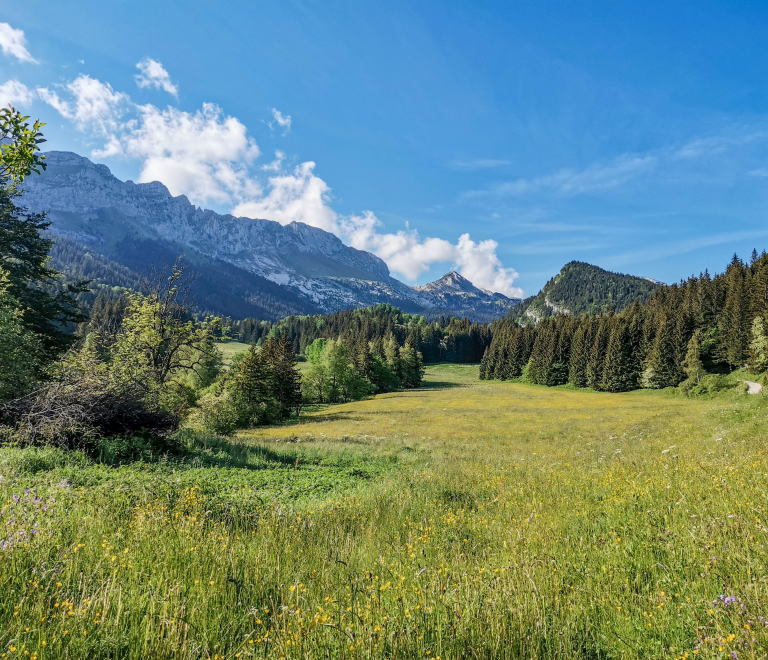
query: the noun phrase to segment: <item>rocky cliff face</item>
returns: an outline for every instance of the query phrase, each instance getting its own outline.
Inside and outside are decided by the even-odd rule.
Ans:
[[[397,305],[407,311],[418,312],[432,308],[451,308],[454,301],[471,301],[483,307],[483,317],[491,307],[500,315],[517,302],[500,295],[481,292],[455,272],[426,287],[410,287],[391,277],[385,263],[373,254],[346,246],[335,235],[305,224],[295,222],[285,226],[273,221],[238,218],[194,207],[185,196],[173,197],[165,186],[158,182],[139,184],[117,180],[107,167],[70,152],[48,152],[47,157],[48,169],[40,176],[30,177],[25,183],[27,190],[23,202],[33,211],[48,210],[53,232],[69,237],[114,258],[122,240],[154,240],[172,245],[189,258],[212,259],[223,261],[271,281],[304,298],[317,308],[327,312],[385,302]],[[473,290],[455,291],[442,281],[447,278],[460,278]]]

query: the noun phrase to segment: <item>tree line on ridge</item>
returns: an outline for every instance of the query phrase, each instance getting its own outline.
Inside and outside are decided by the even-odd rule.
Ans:
[[[759,373],[768,368],[768,255],[754,251],[747,264],[735,255],[723,274],[712,277],[706,272],[675,285],[656,288],[645,303],[637,302],[620,312],[574,316],[564,314],[544,319],[537,325],[521,325],[512,318],[493,323],[493,339],[481,362],[479,378],[504,380],[521,378],[531,383],[552,386],[570,384],[602,391],[618,392],[641,388],[674,387],[687,380],[692,387],[698,385],[708,370],[731,370],[747,366]]]

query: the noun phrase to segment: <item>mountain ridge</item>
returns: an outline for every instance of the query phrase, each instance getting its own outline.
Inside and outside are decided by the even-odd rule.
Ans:
[[[76,241],[120,263],[120,245],[125,241],[151,241],[164,249],[185,254],[190,261],[202,264],[212,261],[225,262],[236,268],[272,282],[318,311],[329,312],[384,303],[394,304],[411,313],[467,315],[476,320],[488,320],[502,316],[519,301],[496,293],[484,292],[476,287],[466,291],[448,290],[437,280],[431,288],[409,286],[392,277],[385,262],[373,254],[347,246],[336,235],[296,221],[286,225],[268,220],[240,218],[193,206],[185,196],[173,197],[161,182],[137,183],[117,179],[107,167],[71,152],[52,151],[46,154],[48,167],[41,175],[27,180],[23,203],[33,212],[49,211],[52,232]]]

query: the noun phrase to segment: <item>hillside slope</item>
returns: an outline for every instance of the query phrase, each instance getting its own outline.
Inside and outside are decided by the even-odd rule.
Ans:
[[[637,300],[641,302],[647,299],[650,295],[661,283],[647,278],[611,272],[585,262],[573,261],[565,265],[555,277],[549,280],[537,295],[523,301],[521,305],[512,309],[507,316],[524,322],[533,321],[560,313],[574,315],[589,313],[607,312],[611,309],[618,311],[630,306]]]

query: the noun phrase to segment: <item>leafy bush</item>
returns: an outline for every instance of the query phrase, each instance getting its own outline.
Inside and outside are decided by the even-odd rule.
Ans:
[[[8,281],[6,273],[0,269],[0,399],[10,398],[27,392],[34,387],[43,351],[41,342],[35,333],[25,327],[23,320],[24,315],[19,302],[8,293]]]
[[[198,400],[197,405],[191,412],[185,424],[188,428],[202,432],[223,435],[231,435],[238,426],[239,417],[236,403],[231,394],[228,390],[223,390],[218,393],[212,392],[205,393]]]
[[[701,378],[701,382],[693,386],[689,386],[688,390],[688,394],[692,396],[705,396],[719,393],[738,386],[743,386],[743,383],[734,383],[733,379],[724,374],[708,374]],[[690,381],[685,382],[690,383]]]
[[[117,382],[112,378],[105,364],[100,361],[92,349],[86,348],[78,352],[70,353],[60,366],[58,372],[50,382],[35,392],[0,405],[0,418],[13,427],[13,439],[23,444],[48,444],[71,448],[94,446],[97,438],[111,435],[130,434],[143,430],[159,436],[166,435],[178,426],[178,416],[162,408],[156,397],[149,396],[140,386],[129,381]]]

